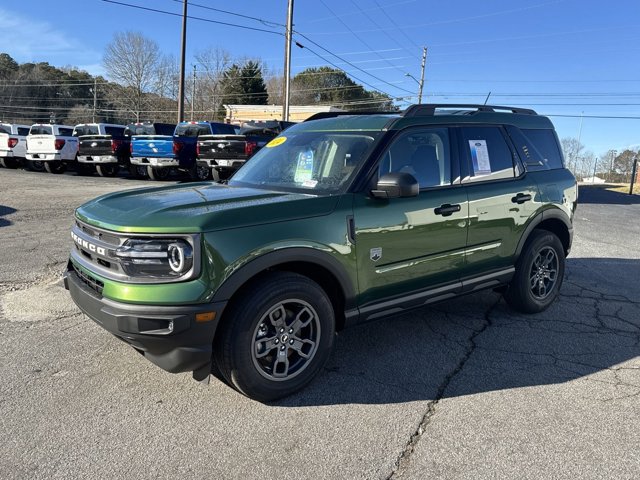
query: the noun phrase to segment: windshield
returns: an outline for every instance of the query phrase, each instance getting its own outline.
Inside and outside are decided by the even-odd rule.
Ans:
[[[99,135],[99,129],[98,125],[79,125],[74,128],[73,136],[78,137],[88,135]]]
[[[361,165],[380,132],[304,132],[287,136],[280,136],[273,140],[251,158],[229,181],[230,185],[280,189],[290,189],[314,193],[337,193],[345,186],[355,170]]]
[[[11,134],[11,127],[8,125],[0,125],[0,133],[9,134]]]

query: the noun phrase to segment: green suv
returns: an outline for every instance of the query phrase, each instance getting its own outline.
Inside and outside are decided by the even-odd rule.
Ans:
[[[191,371],[197,380],[208,380],[212,372],[249,397],[265,402],[285,396],[305,386],[322,368],[330,354],[336,332],[348,326],[484,289],[497,289],[513,309],[531,314],[546,309],[558,296],[572,239],[572,220],[577,202],[576,180],[565,167],[552,122],[531,110],[483,105],[414,105],[402,113],[324,113],[291,127],[255,155],[226,184],[192,183],[119,192],[97,198],[77,208],[71,236],[74,242],[64,282],[76,304],[97,323],[170,373]]]

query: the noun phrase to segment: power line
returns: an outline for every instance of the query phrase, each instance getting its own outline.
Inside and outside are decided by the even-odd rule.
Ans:
[[[405,25],[404,28],[421,28],[431,26],[456,23],[473,20],[477,20],[494,16],[534,9],[554,4],[562,3],[567,0],[551,0],[543,3],[494,12],[478,15],[466,17],[460,17],[452,19],[411,25]],[[356,33],[372,33],[380,31],[395,31],[395,27],[388,27],[384,28],[361,30],[357,30]],[[318,35],[328,35],[347,34],[351,32],[311,32],[311,34]]]
[[[351,0],[351,3],[373,24],[378,28],[382,28],[364,9],[355,2],[355,0]],[[386,31],[383,31],[386,37],[396,44],[404,49],[407,53],[411,54],[411,51],[401,45],[398,41],[396,37],[390,34]],[[386,13],[382,10],[385,15],[394,23]],[[410,39],[412,42],[414,41]]]
[[[187,18],[194,20],[234,27],[249,30],[279,35],[283,35],[281,32],[243,25],[220,21],[189,15],[187,15]],[[104,2],[128,7],[173,16],[183,18],[182,14],[167,11],[153,8],[140,6],[114,0],[100,0]]]
[[[402,27],[397,24],[390,15],[386,12],[385,8],[381,6],[378,2],[378,0],[374,0],[379,9],[381,10],[386,17],[397,29],[404,37],[408,39],[410,43],[411,43],[417,48],[422,48],[408,35],[407,34]]]
[[[356,65],[346,60],[340,56],[333,53],[304,34],[297,31],[294,31],[295,34],[300,36],[307,40],[327,53],[358,70],[375,79],[392,87],[403,91],[408,93],[412,93],[410,91],[393,84],[362,69]],[[328,60],[320,55],[316,51],[316,55],[323,59],[324,61],[328,62]],[[307,49],[313,53],[314,51],[305,46],[301,46],[297,41],[296,43],[300,46]],[[357,80],[362,83],[366,83],[361,80]],[[337,65],[331,63],[334,67]],[[357,78],[355,76],[351,75],[353,78]]]
[[[353,32],[350,26],[337,16],[333,10],[323,1],[325,0],[320,0],[323,6],[341,23],[364,45],[371,51],[377,55],[380,59],[384,61],[388,64],[393,68],[398,68],[392,63],[388,60],[383,58],[381,54],[374,51],[373,47],[367,42],[359,35]]]
[[[334,67],[346,74],[346,72],[329,60],[309,47],[304,46],[295,41],[295,44],[302,48],[306,48],[306,49],[320,58]],[[351,74],[350,76],[361,83],[370,87],[382,94],[392,97],[390,94],[373,86],[373,85],[360,79],[354,75]],[[383,81],[383,83],[387,84],[389,82]],[[311,42],[314,43],[316,42]]]
[[[260,18],[220,9],[200,4],[189,2],[189,5],[195,7],[199,8],[218,12],[230,15],[253,20],[257,21],[267,26],[276,26],[285,27],[285,25],[280,23]],[[177,3],[182,4],[182,0],[171,0]]]

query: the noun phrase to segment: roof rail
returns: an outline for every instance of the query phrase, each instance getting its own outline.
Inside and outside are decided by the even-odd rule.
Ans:
[[[381,115],[398,114],[401,112],[389,111],[343,111],[339,112],[320,112],[313,115],[303,121],[320,120],[318,119],[332,118],[340,116],[359,115]]]
[[[538,115],[534,110],[529,109],[505,106],[486,105],[474,104],[419,104],[417,105],[412,105],[405,110],[403,116],[406,117],[429,116],[434,116],[436,109],[475,109],[479,112],[496,112],[496,110],[505,110],[512,113],[534,115]]]

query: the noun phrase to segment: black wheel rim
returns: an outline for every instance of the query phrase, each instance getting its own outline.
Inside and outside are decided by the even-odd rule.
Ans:
[[[545,299],[552,293],[557,283],[559,266],[559,262],[557,252],[551,247],[548,246],[541,249],[537,254],[532,264],[529,276],[531,292],[535,298],[540,300]]]
[[[308,367],[314,357],[317,350],[321,332],[319,317],[314,308],[306,302],[298,299],[288,299],[271,306],[259,321],[253,334],[251,349],[254,366],[263,377],[273,381],[281,381],[288,380],[298,375]]]

